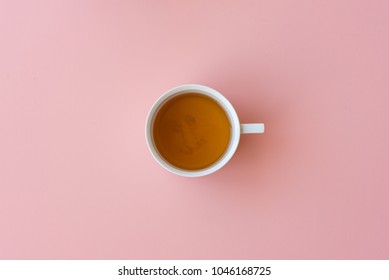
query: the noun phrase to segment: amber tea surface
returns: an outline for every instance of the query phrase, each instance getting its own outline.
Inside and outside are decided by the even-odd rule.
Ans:
[[[159,111],[155,118],[153,128],[153,136],[155,144],[161,156],[168,162],[177,167],[188,170],[194,170],[206,168],[214,163],[221,158],[227,149],[230,140],[231,126],[227,115],[223,109],[216,101],[209,97],[202,94],[194,93],[186,93],[174,97],[166,102]]]

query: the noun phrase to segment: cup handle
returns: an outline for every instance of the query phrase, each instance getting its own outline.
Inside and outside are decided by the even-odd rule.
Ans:
[[[260,133],[264,133],[265,129],[265,125],[262,123],[251,123],[249,124],[240,124],[241,134],[247,134]]]

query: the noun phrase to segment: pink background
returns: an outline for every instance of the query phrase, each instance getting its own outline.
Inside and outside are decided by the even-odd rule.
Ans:
[[[0,0],[0,259],[336,259],[389,259],[389,108],[389,1],[324,1],[178,1],[12,1]],[[213,87],[223,93],[235,107],[242,122],[265,122],[266,134],[242,136],[237,152],[227,166],[213,175],[195,179],[179,177],[164,170],[153,159],[146,146],[144,129],[147,113],[154,101],[167,89],[183,83],[199,83]]]

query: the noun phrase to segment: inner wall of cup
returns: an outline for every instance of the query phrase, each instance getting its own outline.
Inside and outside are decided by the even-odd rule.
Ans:
[[[236,124],[232,118],[231,115],[235,113],[230,111],[225,105],[224,102],[212,94],[207,92],[196,89],[190,90],[184,90],[174,93],[169,96],[159,104],[154,113],[152,117],[150,133],[151,133],[151,137],[155,151],[157,152],[161,160],[162,160],[172,168],[183,171],[192,172],[196,172],[209,169],[214,166],[218,165],[228,154],[227,152],[230,150],[234,142],[236,128]],[[229,144],[226,150],[222,156],[215,162],[209,166],[203,169],[193,170],[189,170],[180,168],[172,164],[168,161],[161,155],[156,147],[154,140],[154,128],[153,130],[155,118],[159,111],[165,103],[179,95],[185,94],[187,93],[196,93],[206,95],[214,100],[222,107],[226,114],[230,124],[231,133],[230,136]]]

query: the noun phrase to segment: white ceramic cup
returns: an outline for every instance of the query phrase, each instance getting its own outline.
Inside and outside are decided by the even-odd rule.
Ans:
[[[264,133],[264,124],[260,123],[240,124],[236,111],[228,100],[219,92],[209,87],[196,84],[187,84],[172,88],[159,97],[152,107],[148,115],[146,123],[146,142],[151,153],[158,163],[167,170],[178,175],[189,177],[198,177],[210,174],[218,170],[226,164],[231,159],[237,148],[240,138],[240,134],[253,133]],[[196,93],[203,94],[213,99],[223,108],[227,115],[231,126],[230,140],[227,148],[223,156],[213,164],[203,169],[195,170],[187,170],[174,166],[163,158],[156,147],[153,138],[153,126],[155,118],[159,110],[166,102],[172,98],[187,93]]]

